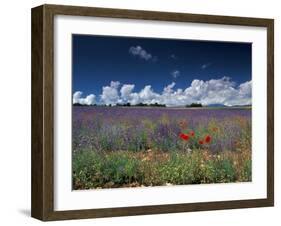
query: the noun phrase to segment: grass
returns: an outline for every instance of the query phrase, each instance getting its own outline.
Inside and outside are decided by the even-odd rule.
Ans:
[[[109,188],[124,187],[149,186],[175,185],[210,183],[245,182],[251,180],[251,156],[250,151],[222,152],[219,154],[213,154],[207,150],[195,150],[190,153],[182,152],[169,152],[171,153],[150,150],[148,151],[137,152],[124,151],[104,152],[100,153],[90,150],[82,150],[74,154],[73,159],[73,189]]]

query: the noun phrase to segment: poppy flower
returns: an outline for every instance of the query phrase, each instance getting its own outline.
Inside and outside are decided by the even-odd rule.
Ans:
[[[205,138],[205,142],[208,143],[212,142],[211,141],[211,136],[209,135],[208,134]]]
[[[202,140],[200,140],[198,141],[200,145],[203,145],[204,143],[204,141]]]
[[[195,135],[194,131],[190,131],[189,135],[190,133],[190,136],[194,137],[193,136]]]
[[[190,140],[189,139],[189,136],[187,134],[181,133],[179,134],[181,135],[179,135],[181,139],[185,140],[186,141]]]

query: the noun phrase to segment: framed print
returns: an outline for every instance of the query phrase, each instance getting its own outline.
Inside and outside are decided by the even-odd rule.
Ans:
[[[274,21],[269,19],[204,15],[51,5],[43,5],[32,9],[32,216],[43,221],[56,220],[107,217],[225,209],[273,206],[274,200]]]

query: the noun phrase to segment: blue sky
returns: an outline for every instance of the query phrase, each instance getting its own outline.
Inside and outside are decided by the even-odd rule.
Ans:
[[[205,102],[205,104],[220,103],[228,105],[243,104],[249,104],[251,100],[251,43],[241,43],[164,39],[84,35],[73,35],[72,47],[72,58],[73,66],[72,70],[73,82],[73,94],[77,93],[75,101],[84,100],[88,95],[91,103],[113,104],[127,102],[135,103],[140,102],[165,102],[165,99],[173,98],[184,99],[179,102],[171,100],[167,101],[176,105],[186,104],[189,102]],[[226,99],[213,97],[214,93],[226,93]],[[191,91],[198,91],[198,86],[201,91],[199,95],[192,96]],[[169,89],[169,95],[163,96],[165,87]],[[241,99],[234,101],[231,98]]]

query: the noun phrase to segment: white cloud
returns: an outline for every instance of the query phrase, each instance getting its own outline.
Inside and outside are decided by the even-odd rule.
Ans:
[[[119,85],[120,87],[120,82],[118,81],[111,81],[110,86],[111,87],[117,89],[118,89]]]
[[[76,104],[74,103],[79,103],[79,101],[82,95],[82,92],[80,91],[76,91],[73,95],[73,103]]]
[[[110,86],[104,86],[102,89],[102,94],[100,95],[101,99],[101,102],[107,105],[112,104],[110,105],[115,105],[120,102],[119,99],[118,89],[120,84],[120,82],[116,81],[111,81]]]
[[[202,70],[203,68],[203,70],[207,68],[213,64],[211,63],[205,63],[207,64],[203,64],[201,67]]]
[[[87,96],[84,99],[82,96],[83,93],[80,91],[76,91],[73,95],[73,104],[91,105],[95,104],[95,95],[93,94],[91,94]]]
[[[109,86],[104,86],[102,89],[102,93],[100,96],[100,103],[108,105],[115,105],[118,103],[122,104],[127,103],[134,105],[140,103],[151,104],[155,103],[164,104],[167,106],[182,106],[193,103],[202,103],[203,105],[218,104],[223,104],[228,106],[239,105],[246,105],[251,104],[252,82],[250,81],[237,85],[228,77],[223,77],[219,79],[213,79],[206,81],[195,79],[186,89],[175,89],[177,83],[173,82],[164,87],[162,92],[158,93],[154,91],[151,85],[147,85],[138,92],[134,92],[135,84],[123,84],[120,89],[120,82],[116,81],[112,81]],[[82,92],[78,91],[73,94],[73,103],[93,103],[95,96],[90,95],[85,98],[82,98]]]
[[[199,102],[204,105],[215,104],[223,104],[228,106],[237,105],[242,105],[251,104],[251,81],[246,82],[242,84],[236,88],[236,84],[228,77],[224,77],[220,79],[212,79],[208,81],[197,80],[193,80],[190,87],[184,90],[185,95],[191,98],[195,102]]]
[[[137,104],[138,102],[138,95],[136,93],[132,93],[133,89],[134,89],[135,85],[131,84],[125,84],[121,87],[120,91],[121,95],[122,103],[126,103]]]
[[[130,99],[130,96],[135,86],[136,85],[130,84],[124,84],[121,89],[120,91],[121,95],[122,98],[126,99]]]
[[[176,78],[180,76],[180,71],[176,70],[172,72],[171,73],[172,77],[176,79]]]
[[[131,93],[130,96],[130,100],[128,102],[133,105],[135,105],[141,102],[140,99],[139,94],[137,93]]]
[[[159,104],[159,100],[160,94],[155,93],[152,88],[151,85],[146,85],[140,92],[138,95],[139,95],[139,101],[146,104],[152,104],[158,102]]]
[[[252,81],[247,81],[249,82],[246,82],[242,84],[239,85],[239,94],[243,96],[251,98],[252,90]]]
[[[163,94],[171,94],[173,92],[173,88],[176,84],[177,83],[173,82],[172,83],[165,87],[164,86]]]
[[[228,99],[226,104],[231,105],[248,105],[252,103],[252,81],[247,81],[247,82],[240,84],[238,88],[238,95],[237,93],[236,98],[231,99],[231,98]]]
[[[144,49],[140,46],[131,46],[129,49],[129,53],[133,55],[133,56],[137,56],[147,61],[151,59],[153,59],[157,60],[157,58],[156,57],[152,57],[152,54],[149,53]]]
[[[95,95],[93,94],[88,95],[84,100],[84,103],[88,105],[92,105],[95,104]]]

